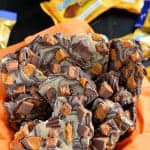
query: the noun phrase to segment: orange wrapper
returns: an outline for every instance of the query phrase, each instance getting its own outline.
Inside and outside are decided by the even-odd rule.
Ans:
[[[142,88],[142,92],[140,96],[137,101],[137,119],[136,128],[134,132],[128,137],[117,145],[117,150],[149,150],[150,144],[149,140],[150,138],[150,116],[149,118],[150,110],[150,98],[149,100],[150,94],[149,92],[150,84],[146,79],[144,79]],[[15,52],[20,48],[24,46],[30,42],[35,36],[40,34],[41,35],[46,33],[48,34],[52,34],[60,32],[62,32],[66,34],[72,34],[83,33],[94,32],[89,25],[84,22],[85,21],[75,20],[70,20],[72,21],[62,23],[58,25],[54,26],[32,36],[27,37],[25,40],[15,45],[9,47],[0,51],[0,58],[1,58],[10,53],[14,53]],[[0,77],[0,117],[0,145],[0,149],[3,150],[10,150],[9,145],[11,141],[13,138],[13,133],[9,127],[7,119],[8,119],[8,116],[6,111],[3,105],[3,103],[6,99],[7,95],[6,92],[4,84],[3,86],[1,79],[1,75]],[[74,28],[74,30],[72,30],[71,26],[76,26],[79,28]]]

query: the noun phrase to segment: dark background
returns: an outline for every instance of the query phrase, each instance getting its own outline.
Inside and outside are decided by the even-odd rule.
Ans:
[[[13,29],[11,35],[9,43],[9,45],[12,44],[16,43],[22,40],[28,35],[33,34],[53,25],[53,22],[50,17],[41,10],[40,6],[40,2],[42,2],[42,0],[0,0],[0,9],[4,9],[14,11],[18,13],[18,16],[17,23]],[[94,29],[97,32],[103,33],[107,35],[107,36],[111,38],[121,36],[131,32],[134,30],[134,24],[137,18],[137,15],[128,12],[124,10],[111,9],[97,18],[91,23],[90,24]]]

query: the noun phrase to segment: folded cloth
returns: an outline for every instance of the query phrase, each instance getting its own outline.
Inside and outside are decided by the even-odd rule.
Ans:
[[[149,98],[150,94],[149,92],[150,84],[145,78],[143,82],[142,92],[140,96],[137,101],[137,119],[136,128],[134,132],[128,137],[124,140],[119,143],[118,142],[117,149],[120,150],[140,150],[145,149],[143,150],[148,150],[150,145],[149,141],[150,137],[150,119],[149,115],[150,111],[150,102]],[[47,29],[32,36],[27,37],[25,40],[17,44],[11,46],[7,48],[0,51],[0,59],[6,55],[10,53],[12,53],[16,52],[20,48],[24,46],[34,39],[35,36],[45,34],[49,34],[47,33],[54,34],[60,32],[62,32],[66,34],[72,34],[83,33],[94,32],[88,24],[83,21],[79,20],[73,20],[75,19],[68,21],[54,26]],[[4,150],[10,150],[9,146],[10,142],[13,138],[13,132],[9,127],[7,119],[8,119],[7,111],[5,109],[3,105],[3,103],[6,99],[7,96],[5,88],[6,87],[2,84],[1,77],[0,75],[0,148]]]

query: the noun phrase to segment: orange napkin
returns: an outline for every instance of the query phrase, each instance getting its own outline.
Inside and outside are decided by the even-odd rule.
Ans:
[[[150,83],[145,79],[144,78],[141,96],[138,98],[137,103],[137,117],[136,130],[127,138],[123,141],[118,144],[117,147],[118,150],[149,150],[150,148],[150,120],[149,113],[150,115],[150,99],[149,101],[150,93],[149,94]],[[30,42],[35,36],[44,34],[49,33],[53,34],[55,33],[62,32],[66,34],[86,33],[90,32],[94,32],[88,24],[83,21],[79,20],[73,20],[75,19],[68,21],[54,26],[43,31],[32,36],[27,37],[25,40],[17,44],[11,46],[7,48],[0,51],[0,59],[9,53],[13,53],[17,51],[20,48],[24,46]],[[1,76],[0,78],[0,149],[5,150],[10,150],[9,145],[13,137],[13,131],[9,128],[8,121],[7,122],[8,117],[7,113],[4,107],[3,108],[3,103],[6,99],[7,96],[5,88],[1,81]]]

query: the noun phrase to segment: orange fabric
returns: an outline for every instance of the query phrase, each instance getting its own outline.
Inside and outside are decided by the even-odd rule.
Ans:
[[[150,110],[150,101],[149,99],[150,95],[149,91],[150,87],[150,84],[145,78],[143,82],[142,92],[140,96],[137,101],[137,117],[136,130],[127,138],[121,142],[117,145],[117,150],[149,150],[150,148],[150,139],[150,116],[149,118]],[[76,20],[70,20],[72,21],[65,22],[54,26],[36,34],[32,36],[27,37],[24,41],[17,44],[9,47],[0,51],[0,59],[9,53],[13,53],[17,51],[20,48],[24,46],[30,42],[35,36],[44,34],[49,33],[53,34],[59,32],[63,32],[66,34],[71,34],[93,32],[93,31],[88,24],[87,25],[84,21]],[[13,133],[9,127],[8,124],[7,120],[8,118],[7,113],[3,105],[3,103],[6,99],[7,95],[6,94],[5,86],[2,83],[0,77],[0,149],[5,150],[10,150],[9,147],[10,141],[11,141],[13,137]]]

